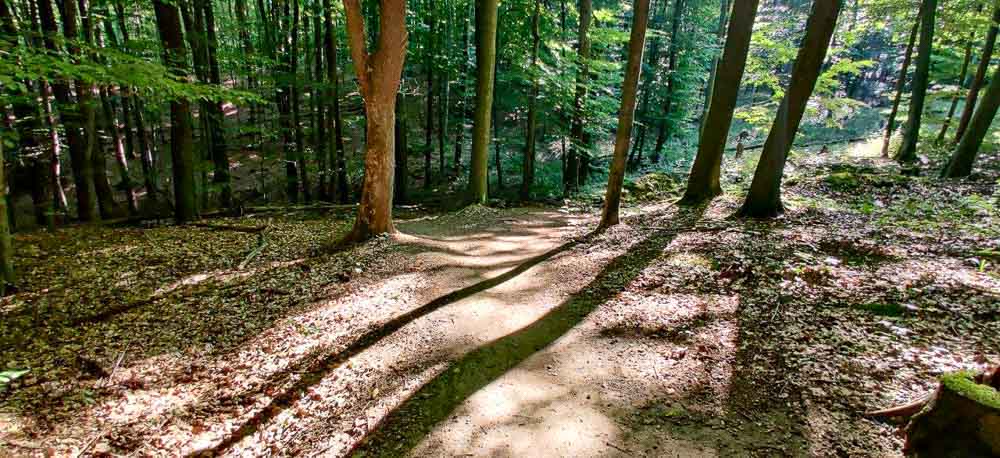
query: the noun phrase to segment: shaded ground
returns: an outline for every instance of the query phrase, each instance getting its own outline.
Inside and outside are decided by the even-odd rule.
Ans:
[[[403,215],[399,240],[382,240],[330,257],[317,248],[348,227],[338,215],[268,214],[221,223],[271,227],[258,234],[203,228],[78,228],[18,236],[19,264],[25,277],[22,292],[2,302],[4,365],[32,369],[0,396],[0,451],[13,455],[72,455],[85,447],[97,454],[260,456],[264,455],[561,456],[897,456],[901,446],[892,426],[863,419],[860,412],[905,402],[929,391],[939,373],[1000,360],[1000,269],[995,156],[973,179],[955,183],[901,175],[895,166],[873,159],[865,144],[825,156],[793,156],[785,193],[790,212],[774,222],[733,220],[746,169],[727,167],[727,195],[704,209],[681,210],[665,202],[632,208],[626,223],[602,235],[587,235],[594,213],[561,209],[468,210],[443,216]]]

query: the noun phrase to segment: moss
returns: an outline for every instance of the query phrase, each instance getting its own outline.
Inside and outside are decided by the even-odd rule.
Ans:
[[[1000,410],[1000,392],[989,386],[977,383],[975,380],[975,374],[970,371],[961,371],[953,373],[946,374],[941,377],[941,382],[943,386],[956,393],[966,398],[992,409]]]
[[[848,190],[857,188],[860,184],[858,179],[850,172],[835,172],[827,176],[825,180],[832,188],[842,190]]]
[[[874,314],[882,316],[895,317],[902,316],[906,312],[904,308],[897,304],[875,303],[864,303],[862,304],[856,304],[855,307],[862,310],[868,311]]]

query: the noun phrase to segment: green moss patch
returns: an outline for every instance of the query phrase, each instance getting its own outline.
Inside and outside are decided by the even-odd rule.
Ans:
[[[977,383],[975,380],[975,374],[970,371],[961,371],[953,373],[946,374],[941,377],[941,382],[943,386],[956,393],[973,401],[992,409],[1000,410],[1000,392],[989,386]]]

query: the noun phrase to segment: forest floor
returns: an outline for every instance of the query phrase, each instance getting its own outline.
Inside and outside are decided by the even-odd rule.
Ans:
[[[241,456],[404,456],[899,456],[903,445],[894,425],[863,418],[863,411],[904,403],[932,390],[940,373],[1000,360],[1000,217],[997,186],[1000,157],[983,157],[986,170],[960,182],[903,174],[895,165],[871,156],[870,145],[859,144],[827,154],[794,155],[785,184],[787,214],[770,222],[733,219],[752,158],[726,167],[726,194],[705,208],[679,209],[671,203],[679,188],[660,178],[650,200],[629,205],[624,223],[602,234],[592,234],[598,209],[588,204],[514,209],[470,208],[446,215],[407,211],[398,215],[401,234],[330,255],[322,248],[350,228],[350,212],[308,213],[292,210],[205,221],[213,227],[165,225],[141,228],[77,227],[16,235],[21,289],[0,303],[0,369],[31,369],[0,392],[0,455]]]

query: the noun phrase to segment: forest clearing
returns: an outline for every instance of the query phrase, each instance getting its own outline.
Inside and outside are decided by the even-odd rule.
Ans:
[[[999,0],[76,0],[0,0],[0,457],[266,456],[788,457],[1000,457],[1000,130],[993,125],[1000,106]]]

